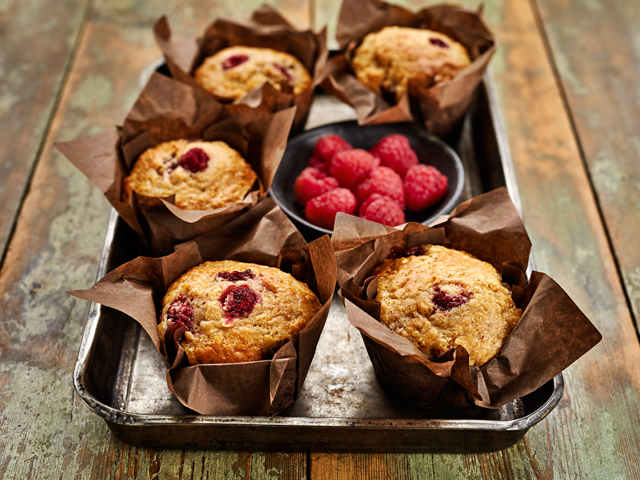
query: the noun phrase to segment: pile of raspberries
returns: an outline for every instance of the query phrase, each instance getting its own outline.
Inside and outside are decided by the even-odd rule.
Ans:
[[[296,199],[304,208],[306,220],[320,227],[332,230],[337,212],[356,214],[362,218],[391,226],[405,224],[405,208],[414,212],[418,212],[434,204],[444,196],[447,190],[447,178],[434,167],[420,164],[405,135],[394,134],[383,138],[369,151],[353,147],[338,135],[328,135],[318,139],[308,166],[298,176],[294,185]]]

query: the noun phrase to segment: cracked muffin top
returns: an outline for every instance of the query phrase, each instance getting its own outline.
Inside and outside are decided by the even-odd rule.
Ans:
[[[430,30],[391,26],[367,35],[357,49],[352,60],[352,67],[358,79],[368,87],[394,102],[398,101],[407,89],[409,79],[414,80],[425,87],[452,79],[472,62],[464,46],[444,34]]]
[[[191,364],[248,362],[270,358],[277,349],[289,339],[294,339],[321,307],[320,301],[307,285],[279,269],[255,264],[227,260],[204,263],[189,270],[172,284],[163,299],[158,330],[161,338],[183,326],[187,329],[179,343],[186,352]]]
[[[235,46],[221,50],[212,56],[206,58],[195,73],[195,80],[207,90],[223,100],[236,100],[246,96],[248,92],[268,82],[279,91],[288,91],[297,95],[311,85],[311,79],[309,73],[298,59],[288,53],[265,48]]]
[[[175,206],[185,210],[204,210],[220,208],[241,201],[251,189],[258,176],[240,154],[225,143],[220,141],[211,142],[182,140],[175,140],[162,143],[145,151],[135,163],[129,176],[123,180],[123,201],[128,201],[133,191],[151,197],[168,197],[175,194]]]
[[[508,289],[502,285],[500,275],[492,265],[464,252],[436,245],[424,245],[407,250],[394,249],[390,258],[383,261],[372,273],[378,277],[377,301],[381,302],[381,323],[410,341],[432,361],[458,344],[463,346],[469,354],[471,365],[482,365],[499,353],[504,343],[522,315],[522,311],[516,307]]]

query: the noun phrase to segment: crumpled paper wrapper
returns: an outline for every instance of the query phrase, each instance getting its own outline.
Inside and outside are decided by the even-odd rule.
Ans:
[[[270,6],[264,5],[252,13],[251,20],[243,21],[221,18],[209,25],[201,38],[172,38],[168,19],[164,16],[157,20],[154,26],[154,32],[157,44],[163,53],[168,67],[173,77],[192,86],[204,94],[221,101],[226,101],[209,92],[198,84],[193,77],[195,70],[203,63],[204,59],[227,47],[240,45],[252,47],[269,48],[289,53],[302,62],[313,80],[311,86],[296,96],[291,92],[281,92],[268,83],[251,91],[247,96],[229,105],[229,111],[233,113],[243,112],[250,107],[256,109],[264,114],[269,114],[293,106],[297,108],[292,130],[301,131],[305,125],[313,98],[313,90],[323,81],[328,54],[326,44],[326,28],[316,34],[312,30],[298,31]]]
[[[321,87],[355,108],[359,125],[402,122],[417,122],[423,124],[429,132],[444,136],[462,118],[468,107],[496,48],[496,40],[481,19],[481,10],[476,11],[452,5],[440,5],[425,8],[415,13],[400,7],[377,0],[344,0],[341,8],[336,35],[342,54],[331,59],[327,65],[327,76]],[[434,85],[424,85],[410,81],[408,91],[393,104],[361,83],[353,73],[351,62],[357,48],[367,34],[378,31],[385,27],[394,25],[406,27],[430,29],[446,34],[466,47],[473,63],[451,80]]]
[[[447,220],[430,228],[421,224],[408,223],[402,231],[342,214],[338,214],[332,239],[338,267],[338,280],[350,323],[361,332],[379,382],[388,391],[419,407],[451,408],[475,405],[487,408],[497,408],[512,400],[533,392],[566,368],[600,341],[601,335],[556,282],[543,273],[533,271],[527,283],[525,272],[531,247],[530,241],[518,214],[505,189],[501,188],[472,199],[458,206]],[[510,287],[515,304],[524,311],[522,316],[498,355],[482,366],[470,366],[467,351],[461,346],[451,349],[434,362],[430,361],[407,339],[393,332],[380,323],[380,303],[374,300],[377,293],[377,277],[370,277],[372,270],[388,256],[392,246],[408,248],[421,244],[437,244],[464,251],[492,264]]]
[[[331,243],[328,235],[308,244],[271,198],[219,230],[215,235],[205,235],[179,247],[175,253],[161,258],[139,257],[121,266],[109,273],[90,289],[66,292],[79,298],[102,304],[127,314],[140,324],[151,338],[168,367],[166,378],[168,387],[183,405],[201,414],[212,415],[275,415],[290,405],[302,387],[328,314],[335,287],[336,267]],[[157,327],[163,297],[171,284],[190,268],[208,260],[220,260],[224,259],[256,263],[283,269],[308,285],[320,299],[322,307],[300,332],[298,338],[287,342],[268,360],[227,364],[210,364],[190,366],[185,352],[178,342],[184,333],[184,326],[160,339]]]
[[[174,245],[182,243],[226,224],[265,198],[285,150],[288,136],[295,113],[295,107],[275,113],[252,115],[252,108],[240,114],[232,114],[221,103],[187,85],[155,72],[151,77],[126,118],[122,126],[90,138],[54,144],[57,148],[101,190],[112,205],[143,241],[153,255],[172,253]],[[222,140],[241,153],[260,178],[242,201],[225,207],[209,210],[183,210],[174,205],[174,197],[158,198],[133,193],[129,202],[122,201],[122,184],[138,157],[147,149],[163,142],[178,139]]]

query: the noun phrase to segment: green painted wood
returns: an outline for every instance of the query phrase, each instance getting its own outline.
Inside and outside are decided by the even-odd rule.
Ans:
[[[90,0],[62,0],[54,3],[38,0],[5,0],[0,5],[0,75],[1,80],[0,93],[0,260],[3,255],[45,135],[56,105],[66,72],[70,65],[73,50],[79,39]]]
[[[135,97],[138,70],[157,55],[148,26],[157,14],[168,13],[177,32],[197,32],[208,20],[196,4],[120,1],[99,2],[82,44],[41,157],[0,276],[3,317],[0,334],[0,478],[305,478],[307,456],[290,454],[251,454],[235,452],[155,451],[122,445],[73,395],[70,378],[88,306],[62,294],[63,289],[87,287],[93,279],[108,209],[100,194],[58,154],[50,152],[52,141],[84,137],[121,120]],[[311,454],[311,478],[525,478],[638,478],[639,349],[631,319],[579,153],[529,1],[486,1],[485,14],[502,42],[493,66],[521,189],[526,218],[539,268],[557,279],[606,336],[602,344],[566,372],[567,389],[563,401],[547,420],[530,431],[522,442],[503,452],[479,455],[385,455]],[[295,22],[298,11],[305,18],[305,8],[292,8],[288,17]],[[585,143],[578,127],[579,141]]]
[[[401,479],[480,478],[591,478],[640,478],[640,362],[640,350],[633,322],[578,146],[598,142],[602,147],[617,143],[615,153],[627,149],[626,158],[619,154],[597,157],[594,152],[594,160],[605,159],[607,164],[589,161],[589,174],[593,177],[601,204],[605,184],[612,213],[604,212],[611,233],[612,219],[635,209],[636,216],[625,227],[627,245],[634,245],[638,207],[637,184],[628,164],[637,155],[633,141],[638,130],[624,142],[615,130],[621,123],[629,134],[637,121],[637,64],[637,50],[638,4],[628,1],[614,7],[610,2],[540,0],[543,26],[552,28],[552,52],[568,87],[571,112],[567,111],[537,21],[535,3],[527,0],[486,0],[484,10],[485,18],[501,42],[492,65],[517,174],[525,218],[538,268],[556,279],[605,336],[602,343],[566,371],[564,399],[545,421],[529,431],[523,441],[502,452],[474,455],[382,455],[311,454],[311,478],[345,479],[384,478],[386,471]],[[328,18],[339,2],[318,0],[315,19]],[[638,254],[625,251],[617,239],[613,241],[616,254],[636,258]],[[604,107],[616,95],[620,102],[628,101],[624,108]],[[419,0],[398,2],[416,10],[425,4]],[[599,63],[584,57],[584,52],[599,53]],[[572,114],[579,118],[576,139],[571,124]],[[460,2],[474,9],[479,2],[467,0]],[[623,274],[633,278],[633,268]]]
[[[60,100],[60,106],[48,132],[41,132],[34,142],[44,141],[44,145],[0,274],[0,304],[3,314],[0,324],[0,479],[145,478],[177,479],[181,478],[238,479],[266,478],[288,480],[306,478],[307,455],[295,453],[257,453],[171,450],[163,451],[132,447],[117,440],[102,421],[82,404],[74,394],[71,377],[88,311],[88,303],[65,295],[64,290],[86,288],[93,283],[110,207],[101,193],[52,147],[53,142],[86,137],[121,122],[137,95],[139,74],[148,63],[160,56],[153,39],[152,23],[160,14],[167,14],[177,34],[193,34],[199,31],[219,13],[246,17],[260,2],[227,1],[214,4],[204,1],[175,1],[98,0],[90,16]],[[310,22],[305,1],[282,2],[287,17],[301,24]],[[70,22],[83,12],[74,10],[69,15],[51,16],[50,22]],[[13,18],[3,4],[1,9],[3,25]],[[32,134],[29,125],[22,125],[15,135]]]
[[[640,26],[640,3],[632,0],[612,2],[571,0],[566,2],[538,0],[539,12],[544,22],[544,30],[548,37],[554,63],[558,70],[577,131],[584,156],[616,257],[635,319],[637,328],[640,328],[640,252],[637,247],[637,235],[640,230],[640,101],[638,86],[640,79],[640,47],[637,41],[637,33]]]

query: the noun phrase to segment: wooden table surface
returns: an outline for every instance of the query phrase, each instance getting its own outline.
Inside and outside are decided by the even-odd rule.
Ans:
[[[250,0],[1,0],[0,7],[0,306],[0,478],[321,479],[571,478],[640,479],[640,347],[637,330],[640,311],[640,160],[640,2],[633,0],[485,0],[485,18],[501,42],[491,65],[517,173],[524,213],[538,269],[552,275],[605,336],[601,343],[565,372],[566,390],[559,406],[512,448],[495,453],[455,455],[395,454],[262,453],[143,449],[121,443],[74,394],[71,377],[90,305],[63,294],[64,290],[86,288],[93,283],[110,207],[99,191],[52,147],[53,142],[83,138],[120,123],[136,98],[140,71],[159,56],[150,27],[160,14],[167,14],[177,35],[194,35],[218,15],[246,18],[259,2]],[[273,0],[273,4],[299,27],[328,25],[332,37],[339,7],[339,0]],[[425,2],[411,0],[399,2],[415,10]],[[479,0],[461,2],[475,8]]]

